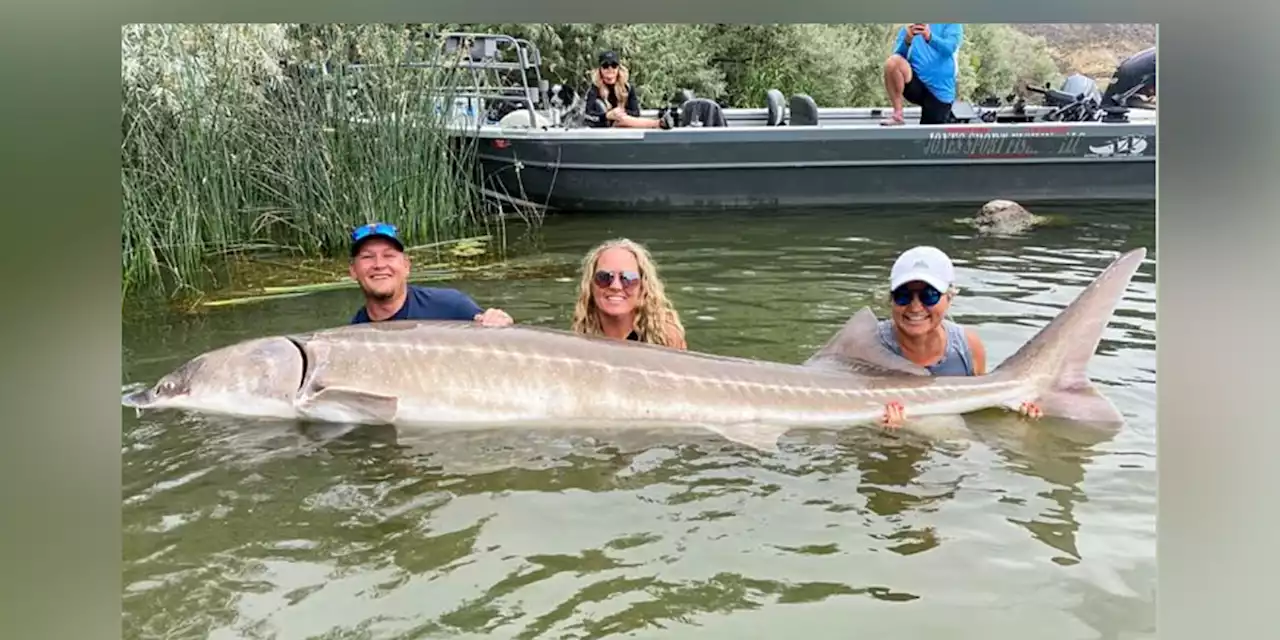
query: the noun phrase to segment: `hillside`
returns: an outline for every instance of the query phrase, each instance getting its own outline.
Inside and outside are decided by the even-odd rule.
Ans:
[[[1081,73],[1096,78],[1109,76],[1117,64],[1126,57],[1156,44],[1156,24],[1101,23],[1026,23],[1011,25],[1028,35],[1044,37],[1050,48],[1050,52],[1062,73]]]

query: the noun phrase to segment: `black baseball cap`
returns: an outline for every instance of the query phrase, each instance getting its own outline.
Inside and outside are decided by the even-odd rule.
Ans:
[[[613,51],[604,51],[598,55],[598,65],[601,66],[608,64],[618,65],[620,62],[617,54]]]

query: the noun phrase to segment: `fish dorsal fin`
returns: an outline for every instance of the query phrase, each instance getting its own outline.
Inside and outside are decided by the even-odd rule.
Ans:
[[[827,343],[805,362],[805,366],[830,368],[864,374],[929,376],[928,370],[893,352],[881,342],[878,332],[878,320],[870,308],[865,307],[852,316],[845,324]]]

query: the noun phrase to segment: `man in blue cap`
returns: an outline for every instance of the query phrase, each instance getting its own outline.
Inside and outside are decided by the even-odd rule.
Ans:
[[[351,324],[392,320],[472,320],[487,326],[505,326],[513,323],[512,318],[500,309],[482,309],[467,295],[455,289],[426,287],[409,284],[407,280],[411,265],[395,226],[379,222],[357,227],[352,234],[350,275],[359,285],[365,297],[365,305],[352,317]]]

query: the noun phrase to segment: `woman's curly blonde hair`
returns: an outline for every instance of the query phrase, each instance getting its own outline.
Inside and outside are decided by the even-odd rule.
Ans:
[[[625,65],[619,64],[617,72],[616,80],[613,86],[617,104],[621,106],[626,106],[628,95],[628,84],[629,72]],[[600,98],[608,103],[608,87],[602,79],[599,67],[591,71],[591,81],[597,91]]]
[[[636,325],[641,341],[672,347],[671,341],[685,332],[677,312],[665,293],[665,289],[655,264],[646,248],[635,242],[625,238],[604,241],[588,252],[582,263],[580,286],[573,317],[572,330],[578,333],[592,335],[603,335],[599,313],[592,294],[592,281],[600,256],[609,249],[620,248],[628,251],[636,257],[641,282],[637,292],[640,299],[636,311]]]

